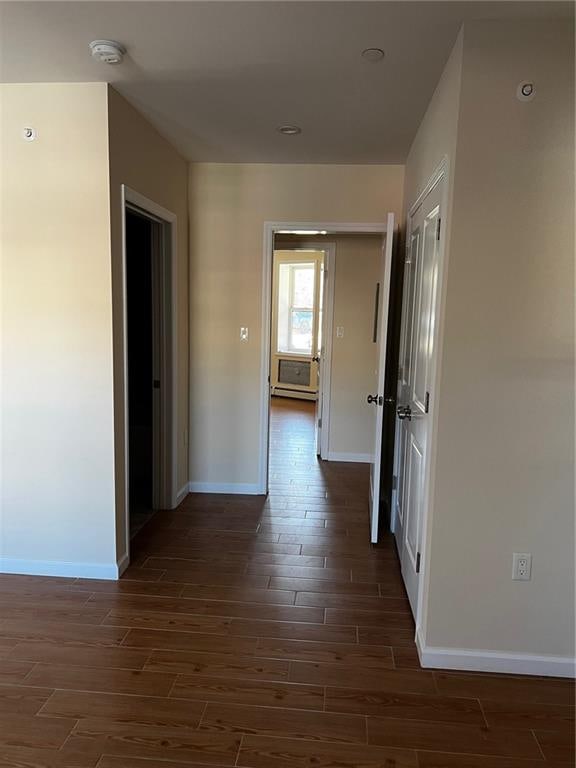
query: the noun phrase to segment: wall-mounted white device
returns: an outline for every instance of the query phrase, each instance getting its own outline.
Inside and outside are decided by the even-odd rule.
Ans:
[[[116,41],[106,40],[94,40],[89,45],[92,57],[102,63],[114,65],[122,63],[126,50],[124,46]]]
[[[519,101],[525,101],[523,102],[531,101],[535,96],[535,84],[531,81],[522,81],[518,86],[516,92],[516,96]]]
[[[513,553],[513,569],[512,580],[522,580],[529,581],[531,578],[532,556],[530,553]]]

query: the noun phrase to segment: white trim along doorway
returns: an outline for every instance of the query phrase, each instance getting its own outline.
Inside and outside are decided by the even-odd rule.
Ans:
[[[153,311],[155,315],[153,335],[154,380],[153,413],[153,468],[152,493],[154,509],[173,509],[177,503],[177,411],[177,377],[176,373],[177,353],[177,218],[175,214],[125,185],[121,185],[122,254],[122,288],[121,292],[123,353],[122,383],[124,414],[124,516],[126,551],[121,561],[127,564],[130,550],[130,509],[129,486],[130,469],[129,442],[128,350],[127,213],[136,213],[153,223],[152,249],[153,255]]]
[[[331,245],[329,236],[342,234],[387,235],[387,222],[365,223],[292,222],[265,222],[263,242],[262,295],[261,317],[262,321],[261,356],[259,470],[257,494],[267,495],[268,487],[269,432],[271,341],[272,325],[271,321],[273,264],[275,236],[279,234],[299,234],[303,236],[326,232],[327,237],[325,245],[314,241],[314,250],[324,250],[327,258],[327,273],[325,319],[325,331],[326,347],[324,353],[328,361],[324,369],[322,388],[324,393],[328,393],[330,385],[329,362],[331,355],[333,299],[334,285],[334,251]],[[328,430],[323,428],[321,434],[320,456],[327,458],[327,444]],[[330,407],[328,394],[325,406]],[[299,243],[298,248],[305,247]]]

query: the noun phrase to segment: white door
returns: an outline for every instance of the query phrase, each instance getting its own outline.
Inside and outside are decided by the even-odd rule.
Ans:
[[[386,235],[382,250],[382,259],[380,269],[377,312],[375,322],[376,343],[378,347],[377,392],[368,396],[368,401],[374,408],[375,435],[373,456],[370,468],[370,513],[371,541],[375,544],[378,540],[378,532],[380,497],[380,487],[383,421],[383,412],[387,333],[393,245],[395,221],[394,214],[388,213]]]
[[[438,181],[410,217],[406,252],[398,382],[393,505],[393,528],[401,558],[402,572],[413,612],[417,611],[421,552],[425,470],[430,433],[429,408],[432,382],[440,237],[441,205],[443,190],[443,176]]]

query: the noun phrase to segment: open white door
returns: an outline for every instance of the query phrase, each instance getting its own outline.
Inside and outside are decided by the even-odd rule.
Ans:
[[[388,213],[386,235],[382,250],[382,255],[375,319],[375,339],[378,347],[377,392],[368,396],[367,400],[374,408],[374,418],[375,424],[373,457],[370,468],[370,494],[371,542],[376,543],[378,539],[382,445],[384,391],[388,319],[395,218],[393,213]]]

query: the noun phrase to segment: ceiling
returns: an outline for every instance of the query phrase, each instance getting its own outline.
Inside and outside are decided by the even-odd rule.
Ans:
[[[5,82],[64,82],[109,81],[190,160],[228,162],[403,163],[461,25],[467,19],[571,17],[573,3],[539,2],[434,2],[290,1],[246,2],[137,2],[0,2],[0,79]],[[128,48],[127,60],[116,68],[98,63],[89,57],[88,42],[101,37],[120,41]],[[386,53],[384,61],[372,65],[360,56],[367,47],[381,47]],[[302,127],[302,135],[289,137],[277,133],[276,126],[292,122]]]

